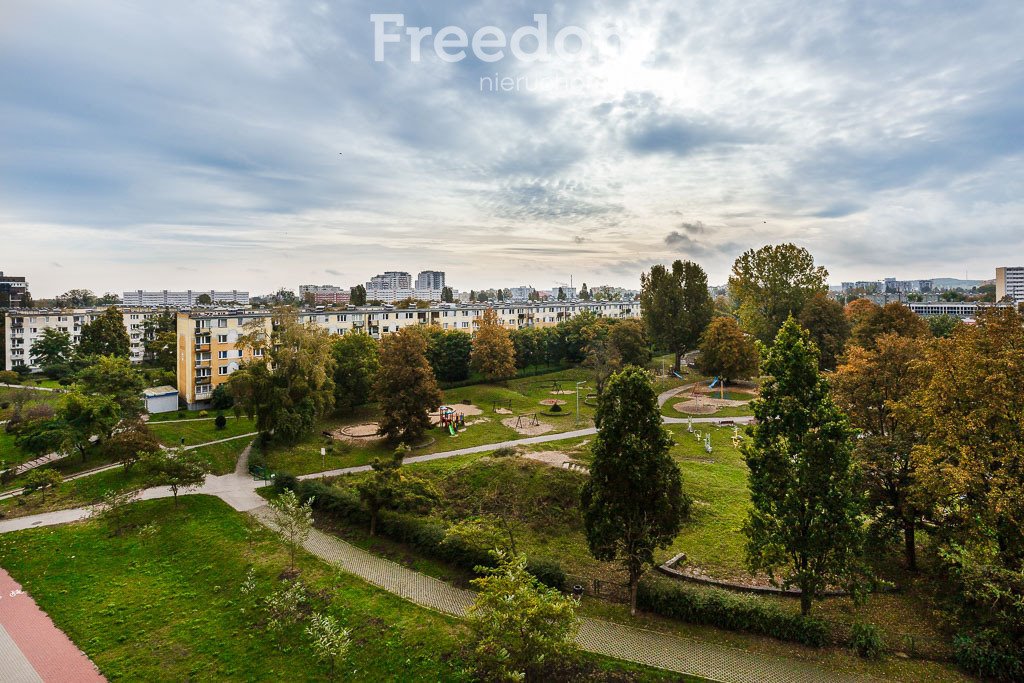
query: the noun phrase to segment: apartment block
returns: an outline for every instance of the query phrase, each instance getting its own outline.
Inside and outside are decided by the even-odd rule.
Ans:
[[[968,320],[976,318],[980,311],[986,308],[1011,306],[1014,304],[997,304],[978,302],[940,302],[909,302],[905,304],[908,308],[919,316],[926,317],[948,315],[964,320]]]
[[[82,327],[102,314],[107,309],[101,308],[86,309],[18,309],[5,311],[4,343],[6,352],[5,369],[10,370],[25,366],[34,371],[40,369],[31,363],[31,347],[46,328],[54,328],[67,332],[70,336],[73,348],[80,341]],[[129,337],[132,362],[141,363],[143,359],[144,345],[144,325],[149,318],[161,314],[160,310],[135,308],[120,308]]]
[[[996,269],[996,301],[1002,301],[1005,297],[1009,297],[1016,304],[1024,303],[1024,267],[1000,267]]]
[[[28,293],[28,284],[25,277],[17,276],[7,276],[0,270],[0,308],[16,308],[22,305],[25,297]]]
[[[250,349],[238,347],[238,338],[248,330],[262,330],[269,335],[271,328],[271,315],[269,311],[192,311],[177,313],[177,377],[180,396],[191,407],[206,403],[218,385],[228,380],[241,364],[253,357]],[[474,334],[487,305],[448,305],[421,309],[396,309],[392,307],[372,307],[335,311],[303,311],[299,313],[301,322],[315,324],[328,330],[330,334],[366,333],[378,339],[407,327],[421,325],[434,325],[447,330],[460,330]],[[511,304],[493,307],[501,324],[508,329],[553,326],[585,311],[607,318],[637,318],[640,314],[639,302],[547,302],[535,304]]]
[[[311,295],[315,304],[348,304],[351,299],[351,292],[349,288],[340,287],[333,285],[301,285],[299,288],[299,298],[305,302],[307,295]]]
[[[208,296],[213,304],[229,304],[248,305],[250,296],[248,291],[234,290],[222,291],[210,290],[206,291],[194,290],[177,291],[163,290],[151,291],[135,290],[123,292],[122,300],[125,306],[146,307],[144,306],[180,308],[198,306],[197,299],[204,294]]]

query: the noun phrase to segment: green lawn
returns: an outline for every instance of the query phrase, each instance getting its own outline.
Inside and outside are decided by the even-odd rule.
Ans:
[[[512,517],[519,548],[532,555],[557,558],[570,576],[623,583],[625,576],[618,564],[595,561],[588,551],[577,503],[578,491],[586,475],[523,458],[493,458],[481,453],[438,461],[408,465],[409,471],[431,479],[442,494],[442,502],[430,515],[441,523],[483,512],[503,511]],[[670,547],[655,553],[659,563],[683,551],[690,561],[717,578],[742,580],[748,576],[744,561],[745,536],[740,531],[750,505],[746,487],[747,471],[741,455],[732,443],[733,428],[694,426],[711,434],[713,452],[709,454],[684,424],[670,427],[677,443],[670,452],[681,468],[684,488],[694,499],[693,512]],[[885,575],[909,588],[897,594],[873,594],[861,608],[845,598],[822,600],[815,607],[816,613],[832,620],[837,635],[844,635],[854,621],[869,621],[884,629],[888,643],[932,656],[948,656],[948,639],[939,631],[924,597],[925,591],[908,583],[908,576]],[[557,451],[585,463],[590,460],[589,438],[532,445],[520,451]],[[788,610],[799,610],[799,602],[786,596],[760,598],[773,601]],[[387,549],[389,555],[416,557],[398,545]],[[338,478],[338,485],[351,485],[366,474]],[[349,529],[358,538],[364,531]]]
[[[100,502],[106,492],[143,488],[145,484],[143,473],[137,467],[127,472],[122,467],[73,480],[64,482],[54,491],[39,491],[6,499],[0,501],[0,512],[5,517],[17,517],[55,510],[86,506]]]
[[[254,432],[255,428],[253,421],[245,417],[236,418],[232,416],[227,419],[226,428],[218,430],[213,419],[170,423],[150,422],[149,427],[161,442],[167,446],[180,446],[182,437],[186,446],[212,442]],[[239,455],[252,439],[239,438],[227,442],[205,446],[198,449],[211,462],[213,474],[225,474],[233,471]]]
[[[134,528],[115,538],[102,523],[88,522],[62,527],[38,529],[0,536],[0,562],[110,680],[180,681],[185,680],[328,680],[328,666],[317,662],[305,637],[291,630],[277,636],[262,631],[257,616],[239,591],[250,566],[254,569],[260,594],[281,585],[279,576],[288,559],[280,539],[243,514],[237,513],[215,498],[188,495],[176,508],[170,500],[150,501],[133,505]],[[337,680],[468,681],[464,626],[456,620],[417,607],[300,552],[301,579],[321,596],[322,604],[351,631],[352,649],[335,674]],[[589,659],[599,669],[622,676],[614,680],[667,681],[677,677],[600,658]]]

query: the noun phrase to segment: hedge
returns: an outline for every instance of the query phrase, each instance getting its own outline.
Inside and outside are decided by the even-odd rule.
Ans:
[[[984,631],[974,634],[960,634],[954,640],[953,648],[955,660],[960,667],[977,676],[994,680],[1017,681],[1024,680],[1024,650],[1019,646],[1007,641],[991,631]]]
[[[784,611],[764,600],[753,596],[736,594],[715,588],[695,587],[656,577],[649,577],[640,582],[636,603],[643,610],[694,624],[707,625],[729,630],[748,632],[820,648],[829,643],[828,627],[825,621]]]
[[[444,542],[446,530],[443,525],[435,521],[397,512],[383,510],[379,513],[376,527],[378,535],[409,545],[426,555],[472,572],[478,566],[493,566],[494,560],[487,551],[456,539]],[[294,488],[303,501],[313,498],[314,509],[351,525],[369,527],[371,516],[354,490],[329,485],[317,480],[297,482],[293,476],[278,473],[275,484],[281,489]],[[540,557],[528,557],[527,568],[539,581],[554,588],[563,589],[566,583],[565,572],[556,560]]]

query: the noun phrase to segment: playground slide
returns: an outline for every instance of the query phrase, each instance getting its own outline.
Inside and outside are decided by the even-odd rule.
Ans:
[[[719,382],[721,378],[717,376],[709,386],[709,388],[713,389]]]
[[[454,425],[449,425],[449,430],[451,435],[454,436],[455,436],[456,432]]]
[[[683,379],[685,379],[679,372],[673,371],[673,374],[678,378],[682,380]]]

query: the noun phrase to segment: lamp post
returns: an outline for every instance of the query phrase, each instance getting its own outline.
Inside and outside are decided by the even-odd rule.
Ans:
[[[587,381],[580,381],[575,383],[576,395],[576,405],[575,426],[579,426],[580,407],[579,402],[579,392],[580,386],[585,384]]]

